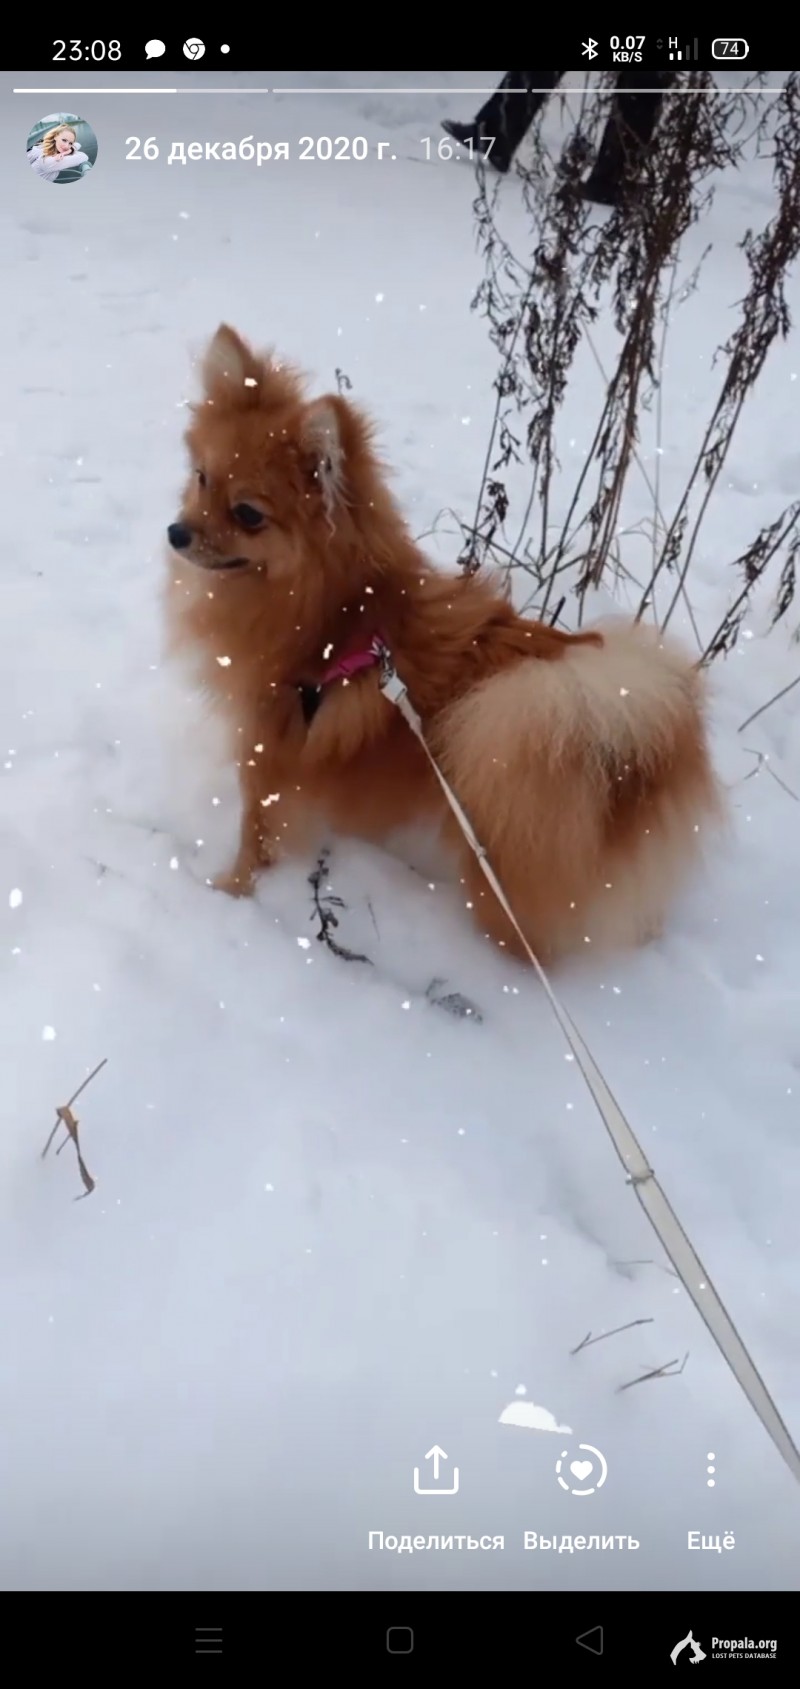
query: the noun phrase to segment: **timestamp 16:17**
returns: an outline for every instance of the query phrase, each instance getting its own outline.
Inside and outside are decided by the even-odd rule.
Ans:
[[[489,159],[496,137],[481,134],[476,147],[472,138],[466,138],[460,142],[443,138],[421,137],[419,143],[426,161],[446,161],[455,158],[464,158],[472,162],[479,158]]]

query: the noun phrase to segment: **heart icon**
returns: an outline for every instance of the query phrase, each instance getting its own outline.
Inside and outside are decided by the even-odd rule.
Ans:
[[[592,1470],[592,1461],[573,1461],[570,1466],[570,1472],[580,1481],[586,1479],[590,1474]]]

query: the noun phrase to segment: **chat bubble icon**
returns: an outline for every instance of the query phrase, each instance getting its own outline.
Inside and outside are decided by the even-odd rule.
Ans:
[[[159,40],[151,40],[146,43],[145,50],[146,59],[156,58],[164,55],[166,50],[165,43]]]

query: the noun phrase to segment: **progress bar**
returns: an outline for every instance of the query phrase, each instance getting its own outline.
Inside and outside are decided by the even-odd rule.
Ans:
[[[392,88],[335,88],[265,87],[241,85],[230,88],[207,87],[185,88],[156,86],[142,87],[14,87],[12,93],[18,95],[80,94],[85,95],[129,94],[137,96],[159,94],[186,96],[207,96],[261,94],[315,95],[322,98],[333,98],[343,95],[423,94],[442,95],[463,94],[480,95],[494,92],[489,87],[466,89],[441,89],[398,87]],[[684,96],[695,97],[710,94],[738,97],[782,92],[782,85],[768,85],[760,87],[729,89],[714,86],[706,88],[637,88],[637,93],[658,93],[669,99]],[[569,86],[560,85],[559,93],[608,98],[609,89],[587,89],[583,85]],[[528,90],[507,90],[504,97],[517,93],[523,96]],[[551,94],[552,88],[531,90]]]
[[[12,89],[12,94],[92,94],[133,94],[138,95],[161,94],[178,94],[178,88],[152,87],[129,88],[63,87],[21,87]]]

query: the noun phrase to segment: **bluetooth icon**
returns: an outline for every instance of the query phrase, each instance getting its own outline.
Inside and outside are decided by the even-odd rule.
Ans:
[[[586,57],[591,61],[597,57],[598,42],[591,38],[586,42],[582,43],[582,55]]]

